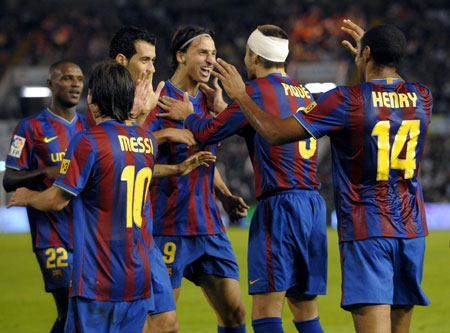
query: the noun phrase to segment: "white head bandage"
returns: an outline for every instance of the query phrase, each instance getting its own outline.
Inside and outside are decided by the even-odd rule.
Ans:
[[[289,52],[289,40],[271,36],[267,36],[257,29],[255,29],[249,37],[247,43],[250,49],[255,53],[263,58],[273,62],[285,62]]]
[[[200,37],[208,37],[212,38],[209,34],[205,33],[201,34],[200,34],[193,37],[186,41],[179,49],[180,50],[184,49],[183,48],[194,40]]]

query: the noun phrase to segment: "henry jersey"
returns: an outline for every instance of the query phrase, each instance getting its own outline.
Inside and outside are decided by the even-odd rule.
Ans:
[[[214,188],[214,177],[215,163],[211,163],[209,167],[200,166],[187,175],[180,177],[167,177],[154,180],[151,185],[152,201],[156,203],[154,207],[154,235],[178,236],[209,235],[225,232],[215,199]],[[157,164],[179,164],[196,152],[183,144],[168,142],[159,145]],[[156,118],[155,114],[162,111],[158,107],[146,117],[143,127],[151,131],[157,131],[166,128],[174,128],[183,129],[183,122],[160,118]],[[210,119],[203,93],[199,90],[196,96],[190,98],[194,108],[194,112],[204,119]],[[182,101],[184,92],[175,87],[170,81],[166,81],[162,94]],[[201,145],[198,150],[209,151],[214,155],[217,145]]]
[[[432,98],[430,90],[421,84],[405,83],[396,79],[389,78],[382,80],[376,80],[349,87],[338,87],[323,95],[317,104],[297,113],[295,117],[313,137],[318,138],[326,134],[331,138],[334,191],[340,241],[360,240],[372,237],[381,237],[414,238],[428,235],[420,181],[417,177],[432,109]]]
[[[11,145],[6,162],[6,167],[17,170],[30,171],[47,167],[60,165],[70,141],[75,134],[85,129],[86,121],[83,115],[76,113],[73,120],[69,122],[55,114],[49,108],[45,110],[22,120],[17,126],[12,136]],[[62,246],[68,249],[72,249],[72,207],[70,203],[65,209],[55,212],[42,212],[31,207],[27,207],[28,216],[34,250]],[[33,189],[43,191],[52,185],[52,180],[46,178]]]
[[[257,198],[269,195],[282,190],[298,188],[303,189],[319,189],[320,184],[316,176],[317,141],[312,138],[298,142],[276,146],[272,145],[259,134],[250,126],[238,104],[234,102],[229,106],[214,119],[204,121],[196,114],[189,115],[185,121],[186,128],[192,131],[197,140],[209,144],[218,142],[234,134],[239,134],[245,138],[255,173],[255,186]],[[299,110],[303,109],[313,101],[313,97],[308,90],[287,75],[278,73],[272,73],[264,77],[248,82],[246,88],[248,94],[258,105],[262,110],[280,118],[288,118]]]
[[[77,134],[70,144],[61,166],[60,174],[54,185],[73,195],[74,225],[73,283],[71,295],[104,301],[128,301],[150,297],[151,291],[150,280],[149,245],[152,241],[152,227],[149,186],[152,176],[157,147],[154,137],[133,122],[127,121],[123,123],[113,120],[108,120],[82,133]]]

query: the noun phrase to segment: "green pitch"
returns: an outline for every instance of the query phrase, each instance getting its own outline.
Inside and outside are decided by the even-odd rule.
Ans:
[[[31,249],[30,236],[21,234],[15,235],[0,234],[0,332],[48,332],[55,318],[56,312],[52,296],[45,293],[39,268]],[[428,238],[423,287],[432,303],[430,307],[415,307],[410,332],[449,332],[449,322],[448,297],[450,293],[450,232],[441,232],[433,231]],[[340,309],[340,273],[336,230],[329,230],[329,264],[328,295],[321,297],[319,301],[319,308],[321,320],[325,332],[350,332],[354,331],[350,314]],[[182,333],[216,332],[216,320],[213,312],[208,305],[200,289],[184,279],[178,306],[178,314]],[[241,268],[241,285],[244,303],[247,310],[247,331],[252,333],[250,316],[251,308],[251,300],[247,293],[246,251],[247,247],[247,229],[231,228],[228,232]],[[284,310],[283,319],[285,332],[296,332],[287,305]]]

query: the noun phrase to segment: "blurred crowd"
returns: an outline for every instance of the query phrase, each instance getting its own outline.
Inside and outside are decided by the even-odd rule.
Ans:
[[[62,58],[70,59],[80,64],[85,71],[96,61],[103,59],[108,55],[109,41],[117,29],[124,25],[133,25],[145,28],[157,35],[157,55],[155,80],[164,80],[169,77],[170,51],[170,39],[177,27],[187,24],[197,24],[205,26],[217,32],[215,38],[219,56],[234,64],[244,73],[243,58],[247,36],[257,25],[271,23],[284,27],[291,39],[291,53],[288,59],[291,63],[334,60],[347,61],[351,64],[353,60],[340,43],[344,36],[340,30],[340,24],[343,18],[349,18],[366,27],[379,23],[387,23],[395,25],[405,33],[408,42],[406,59],[399,73],[408,81],[425,83],[431,90],[434,97],[434,113],[447,117],[450,100],[450,46],[449,38],[450,8],[448,1],[432,0],[392,0],[388,6],[385,2],[369,0],[355,1],[310,0],[300,1],[278,0],[265,1],[218,0],[214,1],[190,0],[157,1],[145,0],[126,0],[66,1],[44,0],[34,2],[23,0],[4,0],[0,4],[0,80],[6,69],[18,65],[48,65]],[[430,136],[422,166],[425,201],[449,201],[450,192],[450,177],[448,169],[449,143],[445,135]],[[239,192],[250,202],[254,201],[252,169],[242,140],[234,139],[223,142],[221,153],[225,156],[219,159],[219,166],[224,167],[230,187]],[[330,190],[329,163],[322,163],[320,172],[326,198]],[[355,70],[349,70],[347,82],[356,83]],[[438,156],[447,156],[447,163],[439,163]]]

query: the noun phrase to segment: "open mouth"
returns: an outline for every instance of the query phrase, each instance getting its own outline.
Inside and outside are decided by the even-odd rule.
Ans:
[[[211,73],[212,69],[211,67],[201,67],[200,70],[203,76],[209,77]]]
[[[79,98],[81,94],[81,92],[79,91],[74,90],[70,90],[69,93],[69,95],[73,98]]]

